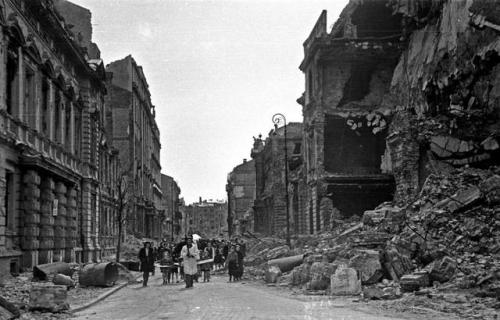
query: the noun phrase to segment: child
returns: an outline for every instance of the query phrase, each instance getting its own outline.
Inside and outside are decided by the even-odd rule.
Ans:
[[[163,281],[163,285],[169,284],[170,283],[170,279],[172,276],[172,280],[173,282],[172,270],[174,267],[174,262],[171,255],[169,250],[165,250],[163,254],[163,258],[160,261],[160,268],[162,275]]]
[[[203,282],[209,282],[210,280],[210,272],[212,268],[212,262],[206,262],[200,265],[200,270],[202,271],[203,275]],[[208,260],[213,259],[213,250],[209,242],[209,245],[203,250],[201,260]]]
[[[234,246],[231,246],[229,253],[226,260],[226,267],[228,268],[229,278],[229,282],[236,281],[236,276],[237,278],[239,268],[238,263],[238,255],[236,251]]]

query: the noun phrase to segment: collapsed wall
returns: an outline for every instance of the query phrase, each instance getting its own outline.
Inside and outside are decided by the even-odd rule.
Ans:
[[[439,1],[388,1],[395,13],[403,15],[407,45],[400,57],[392,77],[390,94],[395,101],[394,114],[388,133],[385,157],[385,170],[392,173],[396,180],[395,202],[403,205],[415,199],[427,176],[431,173],[443,173],[456,167],[467,166],[486,168],[499,162],[500,112],[500,27],[494,24],[500,4],[489,1]]]

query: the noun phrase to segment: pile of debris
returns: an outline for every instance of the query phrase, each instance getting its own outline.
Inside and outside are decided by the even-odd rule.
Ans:
[[[14,317],[19,317],[29,319],[59,319],[67,317],[66,313],[72,304],[82,305],[98,296],[120,281],[135,281],[136,276],[123,267],[114,263],[92,263],[84,265],[73,263],[56,262],[47,264],[38,265],[33,268],[33,272],[27,272],[15,277],[9,275],[3,276],[0,285],[0,319],[10,319]]]
[[[293,242],[294,251],[276,241],[259,242],[258,250],[250,249],[251,255],[249,261],[253,266],[252,273],[270,283],[283,283],[284,278],[291,287],[333,295],[359,295],[365,299],[391,300],[407,296],[452,299],[442,292],[459,291],[463,294],[458,300],[475,301],[483,307],[493,310],[500,307],[500,168],[495,167],[488,170],[464,167],[441,175],[433,174],[428,177],[415,201],[403,208],[385,202],[374,210],[365,211],[362,222],[347,223],[330,232],[311,237],[302,237]]]

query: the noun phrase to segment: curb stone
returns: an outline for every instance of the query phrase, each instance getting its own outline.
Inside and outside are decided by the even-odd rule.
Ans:
[[[132,283],[133,282],[126,282],[122,284],[121,284],[114,288],[113,288],[87,303],[81,306],[79,306],[73,309],[69,310],[70,313],[76,313],[84,310],[100,302],[109,296],[121,289]],[[141,276],[136,278],[136,281],[142,277],[142,274]]]

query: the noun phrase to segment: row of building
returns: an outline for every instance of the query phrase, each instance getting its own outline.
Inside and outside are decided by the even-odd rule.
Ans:
[[[127,185],[127,230],[137,236],[157,239],[180,232],[179,201],[180,188],[172,178],[161,174],[160,155],[160,134],[155,118],[155,107],[152,103],[147,81],[141,66],[130,56],[105,66],[98,47],[92,40],[91,12],[66,0],[6,0],[0,2],[0,273],[19,270],[19,268],[58,261],[77,262],[96,261],[115,253],[118,227],[117,212],[120,186]]]

